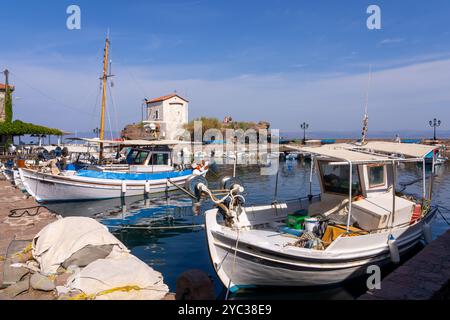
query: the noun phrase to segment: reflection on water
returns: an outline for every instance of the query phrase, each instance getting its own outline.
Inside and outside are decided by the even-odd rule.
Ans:
[[[179,193],[171,193],[167,196],[163,193],[149,197],[139,196],[107,200],[49,204],[49,208],[64,216],[88,216],[96,219],[108,227],[131,251],[135,255],[163,274],[165,280],[171,291],[175,291],[177,277],[183,272],[190,269],[200,269],[211,275],[214,282],[217,295],[223,298],[223,288],[211,265],[203,227],[204,219],[202,215],[197,216],[193,214],[191,200]],[[309,194],[310,162],[302,160],[281,162],[278,180],[278,193],[275,197],[276,176],[260,176],[260,168],[256,166],[238,166],[237,174],[246,187],[245,197],[248,204],[268,203],[276,198],[280,200],[288,200]],[[358,279],[343,285],[324,288],[272,288],[244,291],[231,297],[235,299],[268,298],[291,299],[352,299],[365,292],[365,279]],[[450,182],[449,163],[436,167],[436,175],[434,181],[433,199],[435,204],[450,207]],[[408,185],[405,192],[421,197],[422,191],[422,166],[414,164],[406,164],[399,168],[399,189],[403,185]],[[215,165],[208,174],[208,180],[211,186],[217,187],[221,177],[232,174],[232,165]],[[433,236],[438,236],[448,229],[446,222],[438,214],[432,226]],[[313,176],[312,192],[317,194],[320,190],[315,176]],[[210,202],[202,203],[202,212],[212,207]],[[414,180],[419,181],[408,186]]]

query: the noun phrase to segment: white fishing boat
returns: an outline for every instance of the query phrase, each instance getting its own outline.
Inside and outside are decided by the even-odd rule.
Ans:
[[[179,185],[184,184],[186,180],[194,175],[206,175],[207,170],[207,163],[194,168],[187,168],[183,165],[178,166],[173,163],[172,150],[175,145],[182,144],[182,141],[163,141],[131,140],[125,141],[105,140],[105,117],[107,81],[112,76],[108,67],[109,39],[106,38],[103,64],[102,87],[103,91],[99,133],[99,139],[82,139],[87,142],[94,143],[99,146],[97,165],[91,166],[85,169],[77,170],[76,166],[67,170],[63,168],[58,159],[50,160],[47,167],[33,168],[19,167],[20,178],[27,191],[39,202],[87,200],[105,199],[169,191],[177,189]],[[113,163],[111,159],[105,159],[105,146],[117,146],[119,151],[126,147],[126,156],[125,163]],[[117,155],[116,161],[120,159],[120,151]]]
[[[206,175],[208,170],[207,163],[193,167],[180,166],[173,163],[172,156],[172,145],[183,142],[167,141],[131,141],[115,142],[121,146],[134,145],[133,147],[128,147],[128,151],[125,164],[96,165],[80,170],[66,170],[60,171],[54,164],[51,168],[43,167],[38,169],[24,168],[19,168],[20,177],[28,193],[40,202],[86,200],[117,198],[117,197],[132,196],[175,190],[180,185],[184,184],[187,179],[194,175]]]
[[[441,146],[438,151],[434,161],[435,166],[436,165],[441,165],[448,161],[448,157],[445,155],[446,151],[447,150],[445,146]]]
[[[305,147],[298,150],[313,154],[310,183],[316,166],[322,194],[283,203],[274,202],[258,206],[244,206],[242,199],[237,193],[230,193],[229,198],[214,202],[220,206],[206,212],[205,223],[210,258],[220,280],[232,293],[242,287],[255,286],[310,286],[336,284],[365,274],[371,265],[384,266],[390,263],[398,263],[403,255],[421,240],[431,241],[430,223],[437,212],[430,207],[433,179],[432,173],[428,184],[424,167],[422,176],[423,190],[422,198],[418,199],[396,192],[397,165],[407,162],[425,162],[425,155],[433,150],[435,146],[413,145],[384,142],[369,142],[363,145],[341,144],[316,147]],[[402,157],[393,157],[393,153],[402,154]]]

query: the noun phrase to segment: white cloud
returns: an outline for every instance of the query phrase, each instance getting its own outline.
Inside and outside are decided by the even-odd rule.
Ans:
[[[388,38],[381,40],[379,44],[382,45],[395,44],[404,42],[406,40],[403,38]]]
[[[285,130],[298,130],[299,122],[308,121],[313,131],[346,131],[359,130],[362,116],[367,83],[367,74],[346,75],[339,74],[333,75],[295,73],[285,74],[254,75],[250,74],[217,80],[195,77],[195,69],[191,66],[161,66],[157,68],[146,66],[131,66],[120,65],[113,68],[116,75],[113,91],[114,104],[118,112],[117,121],[120,129],[127,123],[139,121],[141,117],[141,102],[144,97],[150,98],[176,91],[190,100],[190,117],[208,116],[221,118],[230,114],[234,119],[271,121],[273,127]],[[99,100],[95,100],[99,91],[98,68],[92,65],[78,68],[40,66],[36,64],[25,64],[11,63],[12,79],[17,88],[16,95],[21,97],[15,105],[15,116],[25,121],[30,121],[71,131],[86,131],[98,126]],[[439,117],[443,120],[443,129],[448,128],[445,119],[450,119],[450,73],[450,59],[444,59],[374,72],[369,97],[369,108],[370,128],[375,131],[384,130],[426,130],[428,118]],[[217,68],[217,66],[200,66],[205,70]],[[114,114],[111,120],[114,131],[116,120]],[[186,77],[185,69],[194,76]]]

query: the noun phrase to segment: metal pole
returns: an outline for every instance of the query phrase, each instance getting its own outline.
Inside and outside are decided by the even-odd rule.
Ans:
[[[313,175],[314,165],[314,161],[315,161],[313,156],[311,154],[311,166],[310,170],[309,185],[309,198],[311,201],[312,197],[312,183]]]
[[[279,174],[279,170],[277,170],[276,179],[276,183],[275,187],[274,198],[273,203],[276,203],[277,202],[278,186]]]
[[[429,187],[429,194],[428,198],[431,203],[432,198],[433,186],[434,175],[435,169],[435,161],[434,163],[435,158],[435,154],[433,153],[432,163],[432,167],[430,176]]]
[[[234,153],[235,157],[233,167],[233,177],[236,177],[236,173],[237,157],[237,139],[235,136],[234,143]]]
[[[427,199],[426,198],[426,164],[425,157],[422,162],[423,166],[422,174],[423,176],[423,200]]]
[[[352,162],[348,160],[349,164],[350,171],[349,176],[349,210],[347,220],[347,232],[349,232],[350,223],[351,219],[352,203],[352,178],[353,180],[352,171]]]
[[[396,174],[395,161],[393,161],[392,164],[393,181],[392,190],[393,195],[392,212],[391,216],[392,220],[391,227],[394,227],[395,213],[396,195]]]

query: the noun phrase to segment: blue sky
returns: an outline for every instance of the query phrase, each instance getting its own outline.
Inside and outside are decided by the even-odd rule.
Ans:
[[[364,1],[356,0],[336,1],[205,1],[201,0],[173,1],[0,1],[0,29],[4,30],[0,44],[0,69],[10,68],[12,82],[16,85],[15,116],[23,120],[59,127],[71,131],[86,131],[98,125],[99,102],[98,98],[102,53],[106,31],[110,29],[112,45],[111,56],[115,77],[109,104],[109,123],[112,130],[120,129],[127,123],[140,121],[142,100],[176,91],[190,100],[190,119],[202,115],[222,118],[227,114],[238,120],[268,120],[276,128],[295,132],[301,122],[308,121],[314,131],[359,131],[367,87],[368,67],[372,63],[373,73],[369,96],[370,128],[377,131],[427,130],[427,120],[438,115],[443,121],[442,129],[448,129],[450,118],[450,28],[448,21],[450,2],[445,0],[423,1]],[[66,30],[66,7],[75,3],[81,7],[81,30]],[[372,3],[381,7],[382,30],[368,30],[366,26],[367,8]]]

